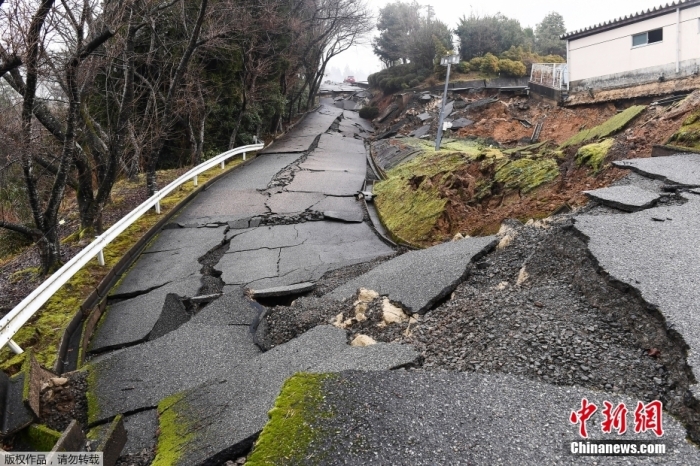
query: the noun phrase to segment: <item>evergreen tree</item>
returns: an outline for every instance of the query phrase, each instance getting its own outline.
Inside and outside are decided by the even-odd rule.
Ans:
[[[563,16],[558,13],[551,12],[536,26],[535,33],[535,42],[537,54],[545,55],[555,55],[566,56],[566,43],[560,39],[560,36],[566,33],[566,29]]]

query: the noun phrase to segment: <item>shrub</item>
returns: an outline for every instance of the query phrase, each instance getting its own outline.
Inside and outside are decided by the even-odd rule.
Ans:
[[[470,72],[471,71],[471,67],[469,62],[463,61],[459,61],[461,62],[455,66],[457,67],[455,67],[458,72],[463,73],[465,74]]]
[[[387,94],[410,87],[417,85],[424,79],[430,75],[431,70],[420,69],[416,64],[409,63],[404,65],[397,65],[373,74],[368,77],[368,82],[372,87],[381,89],[385,94]]]
[[[483,61],[483,57],[474,57],[469,61],[470,69],[474,71],[480,71]]]
[[[373,119],[377,117],[379,113],[379,109],[378,108],[374,106],[369,106],[371,107],[364,106],[366,107],[361,108],[359,112],[359,116],[362,118],[369,119],[369,120]]]
[[[482,59],[480,70],[482,73],[489,74],[495,74],[499,73],[499,61],[497,57],[491,53],[487,53]]]
[[[503,75],[513,77],[522,77],[527,75],[527,70],[525,64],[520,61],[516,61],[508,59],[501,59],[498,63],[498,67]]]

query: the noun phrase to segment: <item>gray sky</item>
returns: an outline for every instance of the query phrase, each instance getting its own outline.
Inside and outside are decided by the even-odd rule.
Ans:
[[[454,29],[461,15],[469,15],[471,11],[481,14],[492,14],[500,12],[509,17],[519,20],[523,27],[535,27],[548,12],[555,11],[561,14],[569,31],[575,30],[657,6],[672,2],[668,0],[586,0],[582,1],[560,0],[490,0],[486,1],[466,0],[424,0],[418,2],[424,5],[430,4],[434,7],[437,18],[445,22]],[[328,71],[336,71],[330,74],[331,78],[343,76],[348,71],[360,78],[366,78],[366,75],[382,69],[380,63],[372,52],[370,44],[354,47],[333,59],[329,64]],[[375,12],[393,0],[367,0]]]

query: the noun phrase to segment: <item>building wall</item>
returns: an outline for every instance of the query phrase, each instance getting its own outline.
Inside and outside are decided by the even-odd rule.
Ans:
[[[570,41],[568,62],[569,66],[569,78],[573,86],[578,82],[606,76],[626,75],[634,71],[647,71],[651,74],[671,71],[675,73],[677,42],[676,11],[664,15]],[[681,10],[680,58],[684,66],[697,66],[696,60],[700,58],[700,5]],[[632,48],[632,35],[663,27],[663,42]],[[675,76],[665,76],[670,79]]]

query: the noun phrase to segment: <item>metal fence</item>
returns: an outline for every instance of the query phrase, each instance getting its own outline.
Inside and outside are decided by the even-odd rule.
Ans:
[[[105,266],[103,249],[150,209],[155,208],[156,213],[160,215],[160,201],[183,184],[191,180],[196,187],[198,183],[198,175],[219,164],[224,170],[226,160],[243,153],[243,160],[246,160],[246,153],[263,149],[265,144],[260,143],[252,145],[243,146],[223,153],[193,168],[166,186],[116,223],[81,251],[46,280],[4,317],[0,321],[0,348],[9,345],[10,349],[17,354],[24,352],[12,339],[25,323],[40,310],[45,303],[87,263],[96,257],[100,265]]]
[[[567,90],[569,81],[568,72],[568,65],[564,63],[538,63],[532,65],[530,80],[530,82],[558,90]]]

